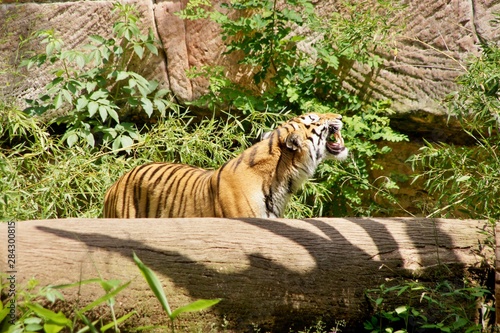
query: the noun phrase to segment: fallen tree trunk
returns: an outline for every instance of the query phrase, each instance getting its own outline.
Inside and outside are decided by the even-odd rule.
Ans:
[[[212,324],[220,325],[222,319],[239,332],[256,325],[272,331],[286,331],[290,328],[313,323],[319,318],[330,323],[344,319],[347,325],[342,332],[359,330],[371,310],[364,291],[398,277],[417,277],[424,281],[434,275],[441,264],[447,264],[448,268],[440,273],[452,278],[463,276],[467,270],[479,269],[484,258],[477,245],[487,237],[477,232],[484,226],[485,221],[405,218],[348,218],[344,219],[322,218],[301,220],[229,219],[147,219],[127,220],[81,219],[27,221],[15,223],[16,262],[14,268],[8,266],[6,247],[0,248],[0,261],[5,272],[15,271],[18,289],[31,278],[35,278],[41,286],[73,283],[90,278],[118,279],[133,282],[116,298],[121,311],[137,310],[139,314],[134,320],[134,325],[162,324],[166,322],[160,307],[132,259],[133,252],[160,277],[173,309],[197,299],[222,298],[221,302],[208,312],[186,316],[181,324],[202,327]],[[87,285],[65,292],[67,304],[78,301],[80,305],[96,299],[104,293],[98,287]],[[2,243],[10,237],[5,223],[0,227]]]

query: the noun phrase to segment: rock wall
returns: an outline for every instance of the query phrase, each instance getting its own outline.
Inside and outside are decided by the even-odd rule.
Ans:
[[[463,64],[469,53],[477,53],[480,38],[496,40],[499,28],[491,23],[495,12],[500,12],[499,1],[459,0],[441,0],[407,1],[405,10],[394,21],[404,23],[405,29],[394,42],[394,49],[384,56],[387,62],[377,73],[369,73],[360,68],[353,70],[345,82],[367,98],[378,98],[394,100],[394,107],[399,113],[395,118],[395,126],[407,132],[421,131],[427,135],[439,135],[439,140],[455,133],[443,134],[442,120],[435,118],[442,115],[441,98],[455,89],[454,80],[464,69]],[[21,58],[29,50],[43,46],[24,42],[31,32],[44,28],[56,28],[69,47],[76,47],[86,42],[86,37],[90,34],[110,35],[112,20],[111,1],[59,2],[42,0],[33,2],[6,0],[0,6],[0,30],[1,34],[0,53],[0,95],[17,98],[22,103],[23,98],[34,98],[51,77],[46,70],[32,69],[29,73],[22,69],[13,72],[7,68],[15,68]],[[157,78],[174,93],[180,103],[189,101],[203,94],[207,85],[206,80],[188,78],[185,71],[195,66],[211,64],[228,65],[228,75],[240,81],[245,81],[245,75],[231,58],[222,56],[223,46],[217,25],[206,20],[185,21],[173,14],[184,7],[187,1],[158,1],[126,0],[137,4],[142,14],[145,29],[152,27],[163,43],[164,54],[139,65],[139,70],[146,74]],[[316,2],[319,12],[326,13],[336,10],[336,0],[321,0]],[[219,10],[220,0],[213,0],[214,6]],[[408,120],[419,126],[407,126]],[[440,131],[432,131],[436,126]]]

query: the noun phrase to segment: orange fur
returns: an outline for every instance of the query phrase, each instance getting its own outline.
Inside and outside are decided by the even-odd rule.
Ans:
[[[104,217],[110,218],[169,217],[282,217],[287,203],[291,195],[299,189],[306,179],[312,176],[319,163],[327,158],[344,159],[347,155],[340,132],[342,127],[341,116],[336,114],[307,114],[293,119],[267,134],[265,138],[216,170],[206,170],[186,165],[156,162],[139,166],[122,176],[106,193],[104,204]],[[337,142],[328,139],[334,135]]]

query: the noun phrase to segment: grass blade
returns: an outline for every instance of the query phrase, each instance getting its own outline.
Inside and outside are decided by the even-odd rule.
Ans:
[[[155,273],[140,260],[134,252],[133,254],[133,258],[136,264],[153,292],[166,312],[172,321],[172,313],[168,301],[164,292],[161,284]]]
[[[115,327],[115,324],[118,325],[123,322],[125,321],[133,315],[138,313],[135,311],[133,311],[129,313],[117,319],[116,318],[116,322],[111,322],[101,327],[99,331],[104,332],[111,328]]]
[[[108,293],[94,301],[78,311],[78,312],[83,314],[84,313],[101,304],[107,301],[115,296],[124,289],[130,284],[130,281],[129,281],[116,289]]]
[[[220,299],[202,299],[193,302],[187,305],[180,307],[173,311],[170,317],[173,320],[179,315],[182,313],[200,311],[210,307],[220,302],[222,300]]]

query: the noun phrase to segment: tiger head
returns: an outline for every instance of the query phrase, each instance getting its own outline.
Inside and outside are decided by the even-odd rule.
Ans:
[[[294,118],[280,126],[275,131],[264,134],[263,139],[267,139],[275,132],[280,140],[280,146],[296,153],[300,153],[305,159],[309,159],[316,165],[326,159],[346,160],[348,154],[348,150],[345,146],[341,132],[343,125],[342,120],[342,116],[338,114],[323,114],[309,113]]]
[[[289,149],[296,150],[300,150],[304,149],[308,151],[312,158],[320,162],[325,159],[331,159],[342,160],[346,159],[348,155],[348,151],[344,144],[344,141],[341,132],[343,125],[342,120],[342,116],[338,114],[322,114],[310,113],[293,118],[289,123],[294,129],[285,139],[285,144]]]
[[[263,140],[268,140],[269,148],[274,147],[279,149],[282,162],[298,172],[297,178],[298,184],[308,177],[311,177],[320,163],[326,159],[345,160],[348,155],[348,150],[345,146],[341,131],[343,125],[342,120],[342,116],[338,114],[323,114],[309,113],[294,118],[278,127],[274,131],[264,134]]]

